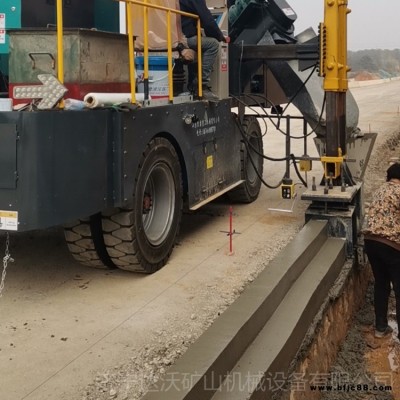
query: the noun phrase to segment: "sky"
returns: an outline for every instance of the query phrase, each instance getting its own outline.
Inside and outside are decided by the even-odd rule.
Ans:
[[[391,49],[400,48],[400,0],[348,0],[348,6],[352,11],[348,16],[348,49],[353,51],[365,49]],[[295,22],[296,34],[311,26],[318,33],[318,23],[323,21],[325,0],[286,0],[298,15],[296,23]]]
[[[400,49],[400,0],[348,0],[348,6],[352,11],[348,16],[348,49],[353,51],[367,49]],[[318,32],[318,24],[323,21],[325,0],[286,0],[298,15],[296,23],[295,22],[296,34],[309,27],[313,27],[316,32]],[[125,5],[121,3],[123,9]],[[124,18],[122,17],[124,25]]]

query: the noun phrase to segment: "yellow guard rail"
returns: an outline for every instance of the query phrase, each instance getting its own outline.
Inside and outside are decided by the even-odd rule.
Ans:
[[[64,68],[63,47],[63,0],[57,0],[57,76],[59,81],[64,85]],[[64,108],[64,102],[62,99],[59,104],[59,108]]]
[[[132,21],[132,11],[128,4],[133,4],[145,7],[144,8],[143,16],[144,20],[144,30],[143,34],[144,42],[144,80],[148,83],[149,69],[149,63],[148,56],[149,52],[148,43],[148,8],[166,11],[167,15],[167,39],[168,61],[169,100],[171,103],[173,99],[173,83],[172,44],[171,17],[171,13],[196,19],[197,21],[197,36],[198,40],[197,44],[198,48],[197,52],[198,62],[198,92],[200,99],[202,96],[202,65],[201,42],[201,28],[199,16],[174,9],[148,3],[148,0],[141,1],[131,0],[116,0],[127,3],[126,11],[127,13],[128,37],[129,63],[129,69],[131,93],[131,102],[136,104],[136,84],[134,56],[134,39]],[[57,73],[58,79],[63,85],[64,81],[63,37],[63,0],[57,0]],[[60,109],[65,106],[62,100],[59,105]]]
[[[148,43],[148,8],[165,11],[167,14],[167,40],[168,62],[169,99],[171,103],[173,100],[173,80],[172,43],[171,14],[177,14],[188,17],[193,18],[197,20],[197,36],[198,40],[197,44],[198,72],[198,92],[200,99],[202,96],[202,65],[201,42],[201,28],[199,16],[197,15],[166,7],[148,3],[148,0],[141,1],[133,0],[116,0],[131,4],[138,5],[144,7],[143,17],[144,19],[143,23],[144,29],[143,35],[144,51],[144,76],[145,88],[149,75],[149,63],[148,56],[149,52]],[[129,63],[131,94],[131,102],[136,104],[135,74],[134,55],[134,39],[132,21],[132,12],[131,7],[126,7],[127,13],[127,23],[129,51]]]

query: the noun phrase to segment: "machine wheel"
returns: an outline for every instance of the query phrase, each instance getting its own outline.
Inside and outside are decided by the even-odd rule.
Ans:
[[[263,140],[260,126],[256,117],[252,116],[245,116],[243,121],[242,128],[247,140],[251,144],[245,144],[244,139],[242,139],[241,152],[241,170],[242,178],[245,182],[228,193],[229,199],[234,202],[251,203],[257,199],[260,191],[261,183],[261,179],[263,172]],[[253,162],[256,167],[257,171],[254,169]]]
[[[103,214],[103,232],[105,244],[109,255],[116,266],[122,269],[136,272],[153,273],[165,265],[173,249],[180,224],[183,204],[181,170],[179,161],[175,150],[169,141],[163,138],[155,138],[148,145],[142,157],[138,174],[135,183],[136,188],[133,197],[134,209],[116,209],[112,212]]]
[[[108,255],[104,242],[101,222],[101,214],[97,214],[88,218],[72,222],[64,226],[64,234],[70,252],[74,259],[84,265],[101,269],[116,268]]]

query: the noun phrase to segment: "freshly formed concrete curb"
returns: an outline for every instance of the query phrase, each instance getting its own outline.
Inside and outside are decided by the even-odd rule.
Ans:
[[[345,240],[329,238],[320,250],[288,292],[281,303],[260,333],[235,366],[215,395],[211,400],[236,400],[257,399],[268,400],[274,392],[278,391],[287,374],[291,362],[294,358],[311,324],[340,272],[345,260]]]
[[[321,248],[327,239],[327,221],[310,221],[242,294],[188,350],[156,385],[142,400],[205,400],[210,399],[218,388],[218,384],[211,388],[207,386],[207,382],[221,382],[233,367],[256,337],[279,306],[287,293],[304,270]]]

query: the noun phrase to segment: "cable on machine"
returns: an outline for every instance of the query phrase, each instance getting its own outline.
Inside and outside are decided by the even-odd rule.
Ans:
[[[247,154],[254,170],[256,174],[261,181],[267,188],[271,189],[275,189],[279,188],[283,181],[284,177],[284,175],[278,184],[274,185],[267,183],[259,172],[251,155],[250,149],[249,147],[259,155],[265,158],[269,159],[264,155],[259,152],[251,143],[247,138],[242,126],[241,125],[237,119],[235,119],[235,121],[243,138],[243,142],[246,148]],[[287,158],[283,159],[275,159],[277,160],[272,159],[272,161],[283,161],[287,159]]]
[[[244,93],[242,95],[249,98],[259,106],[263,111],[263,115],[253,107],[249,105],[238,97],[231,94],[231,97],[235,99],[239,103],[250,109],[252,111],[259,117],[263,119],[268,118],[278,131],[288,137],[294,139],[303,139],[308,137],[315,132],[316,128],[321,125],[322,117],[325,109],[326,101],[326,97],[324,96],[322,107],[318,122],[316,126],[311,131],[305,135],[300,136],[291,136],[286,132],[279,128],[279,122],[282,117],[278,116],[278,125],[266,111],[264,106],[255,97],[260,97],[272,106],[276,105],[266,97],[258,94],[252,95]],[[297,176],[305,187],[308,186],[301,174],[298,168],[294,154],[290,154],[289,156],[281,158],[273,158],[260,153],[258,149],[250,142],[237,119],[235,121],[242,136],[244,144],[245,144],[249,159],[257,175],[265,186],[272,189],[278,188],[282,183],[285,176],[282,179],[278,185],[269,185],[260,175],[249,151],[249,147],[258,155],[267,160],[275,162],[291,160]],[[294,100],[305,86],[317,68],[315,66],[309,75],[289,101],[282,112],[282,116],[289,106]]]

